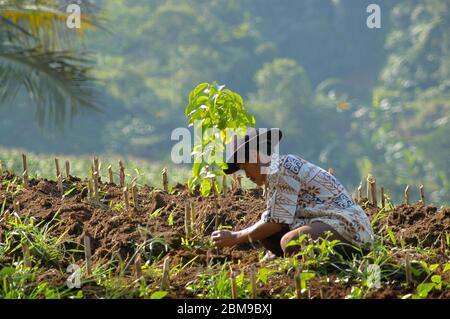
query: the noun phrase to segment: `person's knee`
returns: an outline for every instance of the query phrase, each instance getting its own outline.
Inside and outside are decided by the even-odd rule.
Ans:
[[[297,251],[298,251],[299,247],[298,245],[289,245],[289,243],[290,243],[297,240],[299,238],[299,234],[297,233],[288,233],[281,238],[280,245],[285,255],[289,255]]]

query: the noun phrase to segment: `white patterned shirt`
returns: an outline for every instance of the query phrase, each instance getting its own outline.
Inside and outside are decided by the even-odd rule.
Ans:
[[[336,230],[345,239],[356,246],[365,247],[372,245],[374,236],[370,221],[362,208],[356,204],[341,183],[332,175],[323,169],[294,155],[285,155],[280,157],[274,154],[267,178],[268,183],[267,208],[262,217],[262,221],[288,224],[291,230],[318,221],[327,224]]]

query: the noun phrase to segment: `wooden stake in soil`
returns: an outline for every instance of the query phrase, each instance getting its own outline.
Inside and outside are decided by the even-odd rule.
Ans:
[[[371,185],[371,190],[372,204],[374,207],[378,207],[377,191],[376,182],[376,178],[374,177],[373,176],[370,183]]]
[[[165,192],[168,192],[168,173],[167,168],[164,168],[162,171],[162,178],[163,188]]]
[[[186,205],[185,208],[185,229],[186,239],[191,239],[192,235],[192,219],[191,210],[189,205]]]
[[[126,186],[123,190],[124,201],[125,205],[125,208],[128,212],[129,208],[129,196],[128,189]]]
[[[362,182],[361,182],[357,190],[357,200],[360,201],[361,201],[362,197]]]
[[[135,274],[138,279],[142,277],[142,267],[141,256],[139,253],[135,258],[134,269],[135,267]]]
[[[93,183],[94,197],[96,201],[98,201],[100,200],[99,195],[99,180],[98,173],[96,170],[93,175]]]
[[[191,200],[190,204],[190,208],[191,220],[192,229],[195,229],[196,217],[196,213],[194,204]]]
[[[443,233],[441,236],[441,241],[440,246],[442,247],[440,247],[442,254],[446,254],[447,244],[446,238]]]
[[[385,208],[385,197],[384,186],[381,186],[381,207],[384,208]]]
[[[369,174],[366,180],[366,187],[367,187],[366,191],[366,195],[367,199],[369,202],[370,203],[372,203],[371,197],[372,193],[371,188],[371,175]]]
[[[125,169],[123,165],[123,162],[121,161],[119,161],[120,173],[119,171],[120,183],[120,187],[124,187],[125,185]]]
[[[65,165],[66,177],[68,180],[70,177],[70,163],[69,161],[65,161]]]
[[[60,196],[63,197],[64,194],[62,181],[63,179],[61,174],[59,174],[57,178],[58,191],[60,192]]]
[[[84,241],[85,255],[86,271],[87,275],[91,275],[92,273],[91,247],[90,237],[88,236],[84,236]]]
[[[94,171],[98,173],[99,177],[100,175],[100,167],[98,158],[95,157],[94,160]]]
[[[231,289],[232,299],[238,299],[237,287],[236,280],[236,275],[234,271],[234,270],[231,269],[230,277],[231,281]]]
[[[406,205],[410,205],[410,187],[411,186],[407,185],[404,192],[405,203]]]
[[[256,276],[256,269],[254,265],[252,265],[250,269],[250,278],[252,290],[252,299],[256,299],[257,297],[257,293]]]
[[[227,195],[228,189],[227,180],[227,176],[224,175],[222,178],[222,186],[223,194],[226,195]]]
[[[25,154],[22,154],[22,163],[23,169],[22,178],[23,186],[24,188],[28,188],[28,181],[27,164],[27,159]]]
[[[169,279],[170,265],[170,260],[168,256],[164,261],[163,268],[163,273],[161,283],[161,290],[166,291],[168,291],[170,287],[170,281],[169,283],[170,277]]]
[[[27,243],[23,243],[22,246],[22,251],[23,255],[24,265],[26,268],[32,268],[32,264],[30,255],[30,251]]]
[[[137,210],[139,209],[138,200],[137,196],[138,192],[136,184],[133,184],[132,187],[132,191],[133,201],[134,209]]]
[[[108,167],[109,182],[110,184],[114,184],[114,180],[113,175],[112,167],[110,164]]]
[[[59,175],[60,177],[61,172],[60,171],[59,160],[60,159],[56,158],[54,159],[55,163],[56,175],[57,179]]]
[[[407,285],[410,286],[412,285],[412,274],[411,270],[410,257],[408,253],[407,253],[405,257],[405,274]]]
[[[89,179],[88,182],[88,192],[89,198],[93,198],[94,197],[93,184],[93,183],[92,179]]]
[[[421,201],[422,204],[425,205],[426,205],[424,190],[424,185],[420,185],[419,190]]]

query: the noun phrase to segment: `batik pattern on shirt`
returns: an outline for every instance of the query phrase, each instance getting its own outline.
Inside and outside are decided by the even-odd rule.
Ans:
[[[267,211],[263,214],[262,219],[267,222],[272,222],[286,224],[293,229],[318,221],[325,223],[332,227],[343,237],[354,245],[363,247],[372,245],[374,235],[368,217],[360,206],[356,204],[340,182],[331,174],[319,167],[293,155],[278,156],[273,155],[268,177]]]

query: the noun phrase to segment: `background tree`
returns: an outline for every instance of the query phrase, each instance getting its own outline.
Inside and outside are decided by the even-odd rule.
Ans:
[[[0,2],[0,81],[2,85],[0,89],[0,103],[11,104],[17,99],[18,95],[26,91],[30,99],[37,107],[36,115],[39,125],[43,126],[60,128],[82,108],[96,109],[91,88],[93,79],[87,74],[93,61],[83,53],[70,44],[78,35],[76,31],[69,30],[66,25],[67,15],[59,8],[61,4],[56,1],[29,1],[10,0]],[[85,26],[92,26],[88,19],[86,14],[83,22]]]

